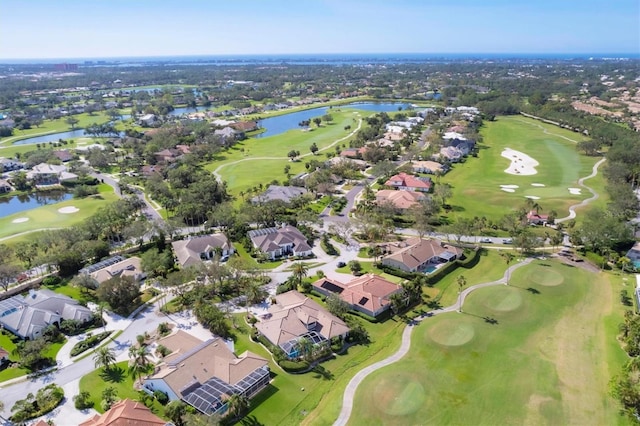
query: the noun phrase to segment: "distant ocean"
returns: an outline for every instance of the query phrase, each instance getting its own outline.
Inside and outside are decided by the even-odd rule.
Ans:
[[[567,61],[576,60],[633,60],[640,59],[640,53],[608,53],[604,54],[592,53],[588,54],[556,53],[456,53],[450,54],[436,53],[355,53],[353,54],[271,54],[249,55],[202,55],[127,57],[81,58],[14,59],[0,59],[0,64],[41,64],[72,63],[84,66],[120,66],[180,64],[185,65],[248,65],[285,63],[305,65],[319,64],[334,65],[389,63],[416,63],[439,62],[480,61],[497,60],[501,61],[546,60]]]

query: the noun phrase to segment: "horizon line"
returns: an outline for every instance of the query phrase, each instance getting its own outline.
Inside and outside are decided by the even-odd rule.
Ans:
[[[553,56],[565,56],[609,58],[613,57],[620,58],[640,58],[640,52],[540,52],[532,51],[530,52],[345,52],[316,52],[294,53],[219,53],[171,54],[149,55],[103,56],[66,56],[44,57],[18,57],[6,58],[0,57],[0,61],[4,62],[13,61],[36,61],[41,60],[45,61],[60,60],[84,60],[149,59],[172,58],[191,58],[198,57],[202,58],[221,57],[229,58],[240,57],[269,57],[306,56],[310,57],[331,55],[338,56],[355,56],[408,55],[435,56],[435,57],[450,56],[476,58],[480,56],[536,56],[540,57]]]

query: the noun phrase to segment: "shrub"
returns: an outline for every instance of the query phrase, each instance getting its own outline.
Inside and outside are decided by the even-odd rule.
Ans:
[[[283,360],[278,363],[285,371],[292,373],[296,373],[303,372],[309,369],[309,363],[306,361],[299,361]]]
[[[16,412],[11,416],[10,420],[17,423],[23,423],[27,420],[39,417],[51,411],[59,405],[64,398],[64,390],[53,382],[37,391],[35,396],[30,393],[25,399],[17,401],[11,410]]]
[[[156,354],[160,355],[160,356],[164,357],[171,353],[170,349],[163,345],[159,345],[156,350]]]
[[[94,406],[94,402],[91,399],[91,394],[87,391],[81,391],[79,394],[73,397],[74,405],[76,409],[81,410],[91,408]]]
[[[169,402],[169,398],[167,394],[166,393],[159,390],[155,390],[154,392],[154,396],[157,401],[162,405],[165,405]]]
[[[61,283],[61,281],[62,281],[60,277],[56,275],[52,275],[43,279],[42,284],[46,286],[55,286]]]
[[[165,336],[170,333],[170,328],[168,324],[169,323],[163,322],[158,325],[158,329],[157,329],[160,336]]]
[[[87,350],[96,346],[102,341],[108,337],[111,333],[111,330],[106,332],[100,333],[94,336],[89,337],[84,340],[77,343],[72,349],[70,353],[71,356],[76,356],[86,351]]]

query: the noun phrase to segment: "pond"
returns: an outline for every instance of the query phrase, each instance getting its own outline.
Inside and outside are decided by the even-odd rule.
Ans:
[[[53,204],[68,200],[72,198],[72,194],[62,191],[48,191],[46,192],[37,192],[29,194],[6,197],[0,197],[0,217],[5,217],[17,213],[33,209],[44,205]]]
[[[42,136],[32,137],[18,141],[13,143],[13,145],[41,144],[45,144],[49,142],[56,142],[60,139],[65,139],[63,140],[85,136],[84,129],[75,129],[77,130],[55,133],[51,134]]]
[[[278,135],[290,130],[298,128],[301,121],[308,120],[324,115],[332,110],[328,107],[320,107],[268,118],[257,121],[260,127],[267,130],[255,137],[261,138]],[[379,103],[371,102],[365,102],[361,103],[352,103],[340,106],[334,106],[335,109],[344,108],[350,108],[376,112],[397,112],[399,108],[406,109],[411,105],[406,103],[392,102]]]

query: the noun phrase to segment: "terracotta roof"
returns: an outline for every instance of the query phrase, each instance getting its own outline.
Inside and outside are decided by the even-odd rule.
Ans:
[[[3,348],[0,347],[0,358],[8,357],[9,356],[9,352]]]
[[[392,177],[385,183],[386,186],[414,188],[418,190],[429,191],[432,185],[432,184],[429,178],[418,178],[412,175],[406,173],[402,172]]]
[[[374,274],[370,273],[356,278],[345,284],[335,280],[323,278],[313,283],[313,286],[320,289],[322,293],[332,292],[340,295],[343,300],[353,306],[359,306],[367,310],[373,314],[390,304],[389,298],[391,295],[401,290],[400,286]]]
[[[379,205],[386,202],[391,204],[398,209],[407,209],[415,205],[419,204],[419,202],[425,198],[424,194],[415,191],[379,190],[376,194],[376,201]]]
[[[145,406],[141,403],[129,399],[125,399],[116,403],[107,411],[101,416],[97,414],[85,422],[81,422],[79,426],[152,426],[156,425],[160,426],[164,426],[170,423],[161,419],[154,414]]]
[[[330,313],[313,300],[294,290],[293,290],[276,296],[276,303],[269,308],[270,317],[262,320],[256,324],[257,329],[275,345],[279,345],[301,336],[312,330],[327,339],[346,334],[349,330],[348,326],[340,319]]]
[[[547,221],[548,219],[548,215],[542,215],[538,213],[534,210],[533,210],[529,212],[528,211],[527,218],[529,221]]]

